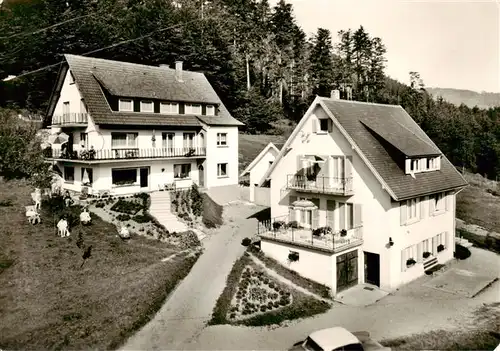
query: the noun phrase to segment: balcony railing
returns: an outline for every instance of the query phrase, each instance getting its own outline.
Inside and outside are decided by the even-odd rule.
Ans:
[[[93,149],[76,151],[69,152],[61,149],[45,149],[45,155],[47,158],[58,159],[85,160],[91,161],[96,160],[108,160],[131,159],[165,158],[176,157],[187,157],[206,156],[206,148],[202,147],[196,148],[149,148],[145,149],[141,148],[129,148],[94,150]]]
[[[353,193],[352,181],[352,177],[344,178],[321,176],[313,177],[309,176],[297,175],[288,175],[287,180],[287,188],[299,191],[329,194],[349,195]]]
[[[296,221],[288,221],[289,216],[287,215],[267,220],[258,222],[257,234],[262,238],[274,240],[280,242],[288,243],[303,247],[320,249],[329,252],[338,252],[343,251],[349,248],[358,246],[363,243],[363,227],[361,226],[349,229],[334,231],[328,227],[306,228]]]
[[[88,114],[86,113],[66,113],[68,114],[57,115],[53,115],[52,120],[52,125],[64,125],[79,124],[86,125],[88,121]]]

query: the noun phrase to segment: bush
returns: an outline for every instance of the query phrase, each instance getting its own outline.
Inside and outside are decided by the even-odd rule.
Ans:
[[[223,210],[222,206],[218,204],[213,200],[205,193],[202,194],[203,202],[203,216],[202,221],[204,225],[208,228],[215,228],[223,224],[222,214]]]
[[[200,193],[196,184],[193,184],[191,188],[190,196],[191,200],[191,210],[194,215],[198,217],[202,215],[203,213],[203,199]]]
[[[288,260],[292,262],[295,262],[299,260],[299,253],[297,252],[290,252],[288,256]]]
[[[123,199],[119,199],[111,208],[112,211],[119,212],[131,215],[134,215],[142,209],[143,209],[143,205],[140,204],[136,202],[128,201]]]
[[[429,257],[431,254],[430,252],[424,252],[423,255],[424,260],[425,259]]]
[[[103,208],[105,207],[105,203],[101,201],[98,201],[95,206],[97,207],[95,208]]]
[[[273,228],[274,230],[278,230],[286,225],[284,221],[275,221],[277,222],[273,222]]]
[[[313,231],[313,235],[318,236],[329,233],[332,231],[330,227],[321,227],[314,230]]]
[[[455,258],[462,260],[464,260],[470,257],[471,255],[471,253],[469,249],[459,244],[456,244],[454,255]]]
[[[147,223],[152,221],[152,217],[149,213],[145,213],[141,215],[137,215],[131,218],[136,222],[139,223]]]
[[[247,237],[242,240],[242,245],[245,246],[249,246],[251,243],[251,239]]]
[[[6,200],[1,200],[0,203],[0,207],[9,207],[13,206],[12,200],[8,199]]]
[[[127,221],[131,219],[131,216],[127,214],[120,214],[115,218],[119,221],[123,221],[121,222]]]

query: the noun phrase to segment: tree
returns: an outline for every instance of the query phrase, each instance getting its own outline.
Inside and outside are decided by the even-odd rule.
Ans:
[[[310,57],[310,75],[312,80],[313,94],[324,96],[330,96],[330,93],[333,86],[333,66],[332,53],[333,49],[331,40],[330,31],[326,29],[319,28],[312,42],[312,47]]]
[[[0,175],[7,181],[15,179],[28,179],[34,186],[44,188],[50,186],[50,178],[49,165],[45,164],[43,153],[41,147],[41,141],[37,134],[38,129],[36,125],[30,122],[25,122],[19,119],[12,110],[0,109]]]

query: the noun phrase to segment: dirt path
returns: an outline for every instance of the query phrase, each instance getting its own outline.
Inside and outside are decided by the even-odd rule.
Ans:
[[[271,329],[255,327],[240,327],[225,325],[206,328],[196,339],[181,348],[185,350],[279,350],[286,349],[315,330],[339,325],[354,331],[363,330],[369,331],[374,338],[379,340],[415,334],[440,329],[450,329],[457,328],[473,316],[474,311],[484,303],[498,302],[500,294],[500,280],[474,298],[465,298],[421,285],[433,277],[424,276],[374,304],[366,307],[360,307],[334,304],[332,309],[321,315],[311,318],[290,322],[286,325]],[[451,263],[455,268],[467,269],[477,272],[481,271],[500,276],[500,256],[488,251],[472,248],[472,256],[468,260]]]
[[[224,214],[225,224],[215,233],[203,241],[204,251],[189,274],[174,291],[152,321],[126,342],[122,349],[127,350],[177,350],[200,334],[210,318],[215,303],[225,286],[226,279],[234,263],[243,253],[245,249],[241,244],[241,240],[245,237],[253,235],[256,228],[256,219],[247,219],[247,217],[263,208],[255,206],[238,204],[233,204],[224,207]]]

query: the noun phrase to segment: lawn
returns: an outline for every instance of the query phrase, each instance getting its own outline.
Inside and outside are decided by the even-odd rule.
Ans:
[[[218,300],[212,314],[212,318],[208,323],[212,325],[221,324],[227,324],[253,326],[262,326],[278,324],[284,321],[307,317],[326,312],[331,306],[327,303],[298,291],[287,285],[278,281],[266,273],[250,257],[246,252],[242,257],[235,262],[226,282],[226,286]],[[263,282],[261,286],[269,290],[276,288],[275,292],[270,290],[276,296],[267,298],[266,303],[256,303],[247,291],[257,290],[254,294],[259,295],[255,283],[245,282],[245,272],[257,272],[257,276]],[[246,318],[246,313],[240,313],[246,309],[251,313]],[[252,307],[246,308],[248,299]]]
[[[0,255],[0,349],[106,349],[118,347],[129,336],[152,318],[174,287],[187,275],[197,259],[197,255],[181,254],[164,263],[161,259],[177,253],[171,245],[133,234],[130,240],[124,241],[117,236],[116,227],[93,215],[93,225],[86,227],[78,226],[71,228],[71,236],[64,238],[57,237],[52,215],[43,210],[42,223],[34,226],[27,222],[23,206],[31,204],[30,188],[22,182],[6,183],[1,181],[0,192],[3,196],[0,214],[2,219]],[[91,255],[82,266],[82,249],[92,246]]]
[[[500,233],[500,204],[500,197],[491,193],[499,190],[498,186],[498,182],[486,179],[478,175],[466,173],[465,177],[470,184],[457,195],[456,216],[468,223],[478,225],[488,230]]]
[[[451,331],[447,330],[436,330],[426,333],[413,335],[405,337],[382,341],[381,343],[387,347],[391,347],[393,351],[400,350],[494,350],[500,343],[500,318],[498,317],[500,312],[500,302],[483,306],[476,311],[474,319],[471,324],[474,327],[468,327],[464,324],[460,329]]]

